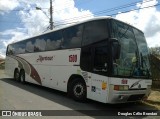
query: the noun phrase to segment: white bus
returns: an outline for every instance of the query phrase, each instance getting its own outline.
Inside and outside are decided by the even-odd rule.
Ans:
[[[145,99],[149,96],[152,82],[151,77],[150,70],[150,66],[148,57],[149,53],[146,41],[143,32],[134,27],[130,25],[115,19],[108,17],[98,17],[58,29],[30,38],[17,42],[8,45],[6,55],[5,72],[11,77],[21,82],[28,82],[47,87],[66,92],[77,101],[81,101],[86,99],[86,98],[94,100],[105,103],[119,103],[132,102],[140,100]]]

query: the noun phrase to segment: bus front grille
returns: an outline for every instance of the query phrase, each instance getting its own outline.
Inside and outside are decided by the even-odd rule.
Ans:
[[[133,101],[140,100],[146,95],[144,94],[139,94],[135,95],[131,95],[128,99],[127,101]]]

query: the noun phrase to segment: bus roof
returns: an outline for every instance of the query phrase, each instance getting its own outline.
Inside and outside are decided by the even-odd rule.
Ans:
[[[130,24],[119,20],[108,16],[99,16],[101,17],[96,17],[92,18],[82,21],[78,21],[74,23],[73,21],[73,24],[64,26],[65,27],[54,28],[54,29],[41,34],[35,35],[36,36],[29,37],[25,39],[20,40],[15,42],[9,43],[12,44],[22,41],[32,38],[46,34],[56,31],[71,27],[72,26],[84,23],[91,21],[99,20],[108,19],[112,19],[126,24],[134,28],[143,33],[142,31]]]

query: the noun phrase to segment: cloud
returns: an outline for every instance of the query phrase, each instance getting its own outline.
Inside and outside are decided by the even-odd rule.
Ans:
[[[8,44],[18,41],[22,40],[28,37],[29,37],[24,31],[24,29],[20,28],[14,28],[16,29],[12,29],[6,30],[2,32],[0,32],[0,35],[3,36],[9,35],[10,36],[8,41],[8,39],[0,39],[0,40],[3,44],[3,46],[7,47]]]
[[[31,36],[37,35],[42,33],[43,32],[47,29],[49,21],[48,23],[47,19],[48,20],[44,14],[42,13],[44,12],[39,11],[32,10],[28,11],[30,12],[22,11],[19,13],[22,21],[23,22],[25,27],[27,30],[28,35]]]
[[[73,22],[80,21],[90,18],[94,16],[89,10],[81,10],[83,9],[79,10],[79,9],[75,7],[75,4],[73,0],[56,0],[54,4],[55,4],[54,6],[55,10],[54,14],[57,25],[60,24],[62,24],[64,21],[64,23],[68,23]]]
[[[5,55],[0,52],[0,59],[4,59],[5,57]]]
[[[13,42],[29,37],[40,34],[46,30],[49,25],[49,18],[46,16],[49,16],[49,6],[50,8],[49,0],[0,0],[0,9],[8,11],[8,10],[12,10],[16,8],[17,7],[22,10],[18,12],[18,16],[19,16],[24,27],[20,28],[10,29],[0,32],[1,37],[2,36],[7,36],[10,38],[1,38],[2,43],[3,47],[0,47],[0,53],[4,55],[6,46],[10,43]],[[145,34],[148,44],[150,47],[154,46],[158,43],[160,44],[160,13],[156,8],[157,7],[151,7],[153,8],[141,9],[136,11],[132,11],[128,13],[122,14],[117,14],[116,18],[129,23],[133,25],[142,30]],[[67,25],[72,22],[75,22],[84,20],[90,18],[86,16],[94,17],[94,14],[90,11],[76,8],[74,0],[54,0],[53,5],[53,21],[55,26],[58,25],[63,24]],[[136,8],[142,8],[147,6],[154,5],[158,3],[157,0],[153,0],[149,2],[146,2],[146,0],[143,0],[143,4],[137,4]],[[40,10],[36,10],[35,7],[41,7],[44,12]],[[85,17],[80,17],[83,16]]]
[[[27,5],[25,8],[26,9],[31,9],[28,11],[20,11],[19,16],[20,14],[21,19],[25,26],[28,30],[28,33],[30,36],[39,34],[45,31],[49,25],[49,20],[51,20],[47,17],[50,17],[49,8],[50,8],[50,4],[51,3],[42,1],[36,2],[32,2],[25,1]],[[93,17],[93,14],[88,10],[80,10],[77,8],[75,6],[74,0],[55,0],[53,3],[53,18],[54,26],[58,26],[62,24],[64,24],[66,25],[72,22],[82,21],[83,20],[89,18],[87,17],[80,17],[81,16],[88,16]],[[35,10],[35,7],[38,7],[42,9],[40,10]],[[75,17],[79,17],[79,18],[80,19],[75,19]],[[28,5],[29,4],[31,5]]]
[[[147,41],[149,46],[152,47],[158,47],[156,46],[160,47],[160,32],[157,32],[154,36],[150,37],[147,37]]]
[[[160,38],[159,40],[160,36],[160,12],[155,8],[157,7],[149,7],[151,8],[141,9],[136,11],[132,11],[127,13],[122,14],[118,14],[116,17],[118,19],[126,22],[132,25],[137,27],[138,28],[143,31],[146,37],[147,42],[149,47],[153,47],[157,45],[159,43],[160,46]],[[159,3],[158,2],[157,0],[153,0],[148,2],[148,0],[143,0],[142,4],[137,4],[136,8],[142,8],[155,5]]]
[[[46,0],[0,0],[0,9],[7,10],[12,10],[17,7],[22,10],[18,12],[18,16],[19,16],[24,27],[22,28],[9,29],[2,32],[0,32],[1,36],[8,36],[8,38],[2,39],[1,37],[0,41],[2,41],[3,45],[0,49],[1,52],[3,50],[2,54],[4,54],[5,50],[3,49],[10,43],[18,41],[24,39],[28,37],[34,36],[42,33],[47,30],[47,28],[49,25],[49,18],[46,16],[49,16],[49,11],[50,5],[49,0],[45,1]],[[54,0],[53,5],[53,21],[55,25],[59,25],[62,24],[66,25],[71,22],[81,21],[82,20],[87,19],[87,17],[76,19],[68,20],[66,19],[70,19],[74,17],[78,17],[87,15],[88,16],[93,17],[93,14],[88,10],[80,10],[77,8],[75,6],[74,0]],[[39,7],[42,8],[43,12],[40,10],[36,10],[35,7]]]
[[[24,29],[20,28],[14,28],[16,29],[12,29],[6,30],[2,32],[0,32],[0,36],[1,36],[0,39],[1,44],[0,45],[0,55],[4,57],[5,57],[5,55],[6,49],[8,44],[21,40],[26,38],[29,37],[24,31]],[[1,37],[5,37],[3,36],[7,36],[7,38],[1,38]]]
[[[20,5],[18,1],[16,0],[0,0],[0,10],[3,10],[1,11],[0,12],[0,14],[4,14],[4,12],[8,12],[8,10],[12,10]]]

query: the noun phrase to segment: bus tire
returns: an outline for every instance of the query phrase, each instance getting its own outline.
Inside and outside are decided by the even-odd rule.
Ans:
[[[14,74],[14,79],[18,81],[19,79],[19,70],[17,69],[15,69]]]
[[[85,83],[82,79],[78,78],[76,79],[75,79],[71,82],[69,92],[72,98],[77,101],[81,101],[81,102],[86,100],[86,87]]]
[[[19,81],[24,84],[25,84],[25,71],[23,70],[20,71]]]

